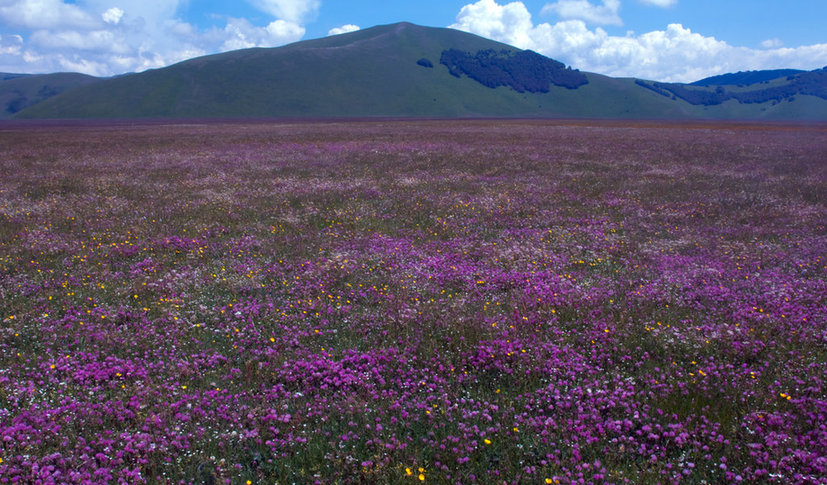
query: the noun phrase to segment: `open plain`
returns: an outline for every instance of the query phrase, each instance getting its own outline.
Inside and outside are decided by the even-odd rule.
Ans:
[[[827,483],[827,125],[506,121],[374,121],[350,122],[253,122],[0,125],[0,483],[734,483]]]

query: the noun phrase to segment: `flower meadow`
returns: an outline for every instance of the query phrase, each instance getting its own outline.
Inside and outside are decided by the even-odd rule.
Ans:
[[[493,483],[827,483],[827,128],[820,125],[692,124],[467,120],[96,125],[7,125],[0,138],[0,483],[342,484]]]

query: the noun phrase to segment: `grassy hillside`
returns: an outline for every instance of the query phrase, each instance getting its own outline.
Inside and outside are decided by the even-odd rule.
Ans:
[[[0,73],[0,119],[8,119],[21,110],[75,87],[92,84],[100,80],[98,78],[76,73],[62,73],[35,75]]]
[[[396,116],[405,117],[480,117],[702,118],[827,119],[827,101],[807,92],[792,99],[776,97],[764,102],[721,102],[710,106],[671,92],[680,89],[709,90],[713,88],[645,82],[571,71],[555,61],[465,32],[400,23],[268,49],[248,49],[193,59],[162,69],[118,77],[68,91],[18,113],[18,118],[352,117]],[[529,78],[534,71],[554,81],[548,87]]]
[[[458,78],[450,74],[447,67],[439,63],[443,50],[452,49],[474,52],[487,49],[517,51],[512,47],[460,31],[423,27],[403,23],[376,27],[348,34],[301,42],[275,49],[251,49],[198,58],[166,68],[108,80],[92,88],[82,88],[47,101],[22,113],[20,117],[37,118],[154,117],[269,117],[460,116],[618,116],[623,115],[654,116],[660,113],[681,113],[666,100],[629,83],[598,76],[589,76],[590,83],[575,90],[552,86],[548,93],[521,93],[504,86],[493,89],[465,76]],[[618,103],[612,91],[618,86],[623,91],[622,98],[630,102]],[[425,59],[435,67],[425,67],[416,62]],[[601,99],[593,99],[598,92]]]

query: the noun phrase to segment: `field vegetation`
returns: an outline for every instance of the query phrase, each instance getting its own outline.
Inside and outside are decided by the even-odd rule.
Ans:
[[[827,483],[827,210],[827,129],[823,125],[647,124],[529,121],[367,121],[345,122],[94,125],[6,125],[0,133],[0,483],[391,483]]]

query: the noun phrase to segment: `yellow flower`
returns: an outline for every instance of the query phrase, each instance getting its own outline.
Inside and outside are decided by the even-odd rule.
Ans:
[[[425,475],[421,473],[420,473],[418,477],[418,478],[420,481],[424,481],[425,479]]]
[[[552,484],[553,482],[553,480],[549,478],[546,478],[545,481],[546,484]]]
[[[412,470],[409,468],[405,468],[406,473],[408,476],[412,475]]]
[[[492,442],[488,439],[484,439],[484,442],[486,445],[490,445]]]

